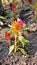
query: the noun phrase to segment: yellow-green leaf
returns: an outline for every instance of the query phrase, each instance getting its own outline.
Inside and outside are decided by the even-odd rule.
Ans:
[[[8,28],[4,28],[3,30],[4,32],[8,32],[8,33],[12,34],[12,30],[11,30]]]
[[[7,19],[5,17],[1,16],[0,15],[0,19]]]
[[[22,48],[17,48],[23,53],[21,54],[26,54],[26,51]]]
[[[14,47],[14,45],[13,45],[9,47],[9,54],[13,51]]]
[[[29,28],[22,28],[22,30],[29,30]]]
[[[5,32],[7,32],[11,29],[7,28],[4,28],[3,31]]]
[[[28,43],[29,41],[24,38],[24,37],[20,35],[21,36],[18,36],[19,41],[22,43],[22,44],[24,48],[24,44]]]

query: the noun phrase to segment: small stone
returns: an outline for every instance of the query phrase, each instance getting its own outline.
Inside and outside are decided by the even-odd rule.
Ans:
[[[36,31],[37,29],[37,24],[35,23],[33,23],[29,25],[29,31]]]

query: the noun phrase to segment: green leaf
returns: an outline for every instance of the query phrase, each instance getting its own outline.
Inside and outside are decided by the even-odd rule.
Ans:
[[[7,19],[5,17],[1,16],[0,15],[0,19]]]
[[[26,51],[22,48],[18,48],[18,50],[19,50],[23,53],[21,54],[26,54]]]
[[[14,45],[13,45],[9,47],[9,54],[8,55],[13,51],[14,47]]]
[[[29,42],[29,41],[24,38],[24,37],[20,35],[21,36],[18,36],[19,41],[21,42],[23,47],[25,46],[23,45]]]
[[[8,28],[4,28],[3,31],[7,32],[11,29]]]
[[[28,4],[33,8],[34,8],[34,3],[29,4],[31,3]]]
[[[10,2],[10,0],[6,0],[9,2]]]
[[[29,30],[29,28],[22,28],[22,30]]]
[[[12,32],[13,31],[8,28],[4,28],[3,31],[6,32],[10,33],[11,35]]]
[[[12,30],[9,30],[8,33],[12,34]]]

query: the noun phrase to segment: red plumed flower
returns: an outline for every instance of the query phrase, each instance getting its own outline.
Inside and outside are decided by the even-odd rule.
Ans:
[[[4,32],[6,33],[4,34],[6,39],[9,39],[10,38],[10,34],[8,32]]]
[[[16,7],[16,5],[11,3],[10,2],[10,7],[11,9],[15,9]]]
[[[29,3],[33,2],[31,1],[33,0],[28,0]]]

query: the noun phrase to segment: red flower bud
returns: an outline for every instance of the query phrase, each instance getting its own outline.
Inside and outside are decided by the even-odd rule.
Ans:
[[[12,3],[10,3],[10,7],[12,8]]]
[[[4,34],[6,39],[9,39],[10,38],[10,34],[8,32],[4,32],[6,33]]]
[[[11,3],[10,2],[10,7],[11,9],[15,9],[16,7],[16,5]]]
[[[33,0],[28,0],[29,3],[33,2],[31,1]]]

